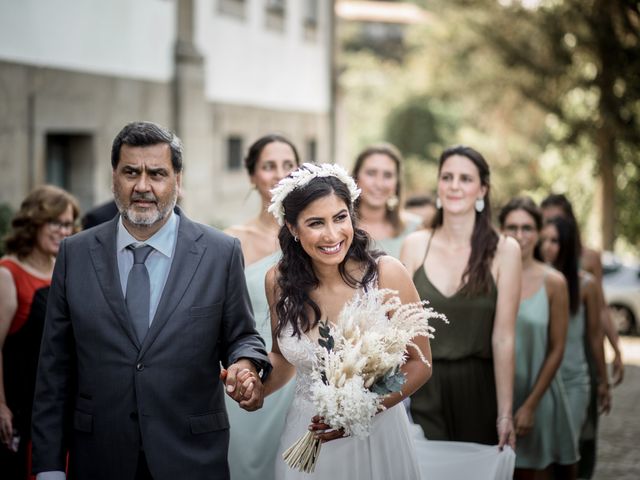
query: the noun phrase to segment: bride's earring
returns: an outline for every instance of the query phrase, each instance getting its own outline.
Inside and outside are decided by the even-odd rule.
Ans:
[[[295,242],[299,242],[299,239],[297,235],[294,235],[294,240]]]
[[[436,200],[436,207],[439,211],[442,207],[442,203],[439,197],[437,197]]]
[[[390,211],[392,210],[398,205],[399,201],[399,200],[396,194],[393,195],[387,199],[386,204],[387,209]]]
[[[485,206],[485,203],[484,198],[478,198],[475,202],[475,210],[479,213],[480,213],[484,210]]]

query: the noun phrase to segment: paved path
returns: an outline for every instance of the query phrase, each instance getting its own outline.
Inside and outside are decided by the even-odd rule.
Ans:
[[[613,390],[613,411],[607,416],[601,417],[599,436],[598,460],[594,480],[640,480],[640,338],[622,337],[623,358],[625,365],[625,377],[622,384]]]

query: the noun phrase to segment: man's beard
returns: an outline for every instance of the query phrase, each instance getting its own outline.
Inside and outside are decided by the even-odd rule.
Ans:
[[[149,227],[161,221],[167,217],[174,208],[177,202],[178,191],[175,187],[168,202],[164,203],[159,202],[154,194],[150,192],[144,193],[138,193],[134,192],[131,197],[128,205],[124,204],[118,192],[116,190],[114,197],[115,202],[118,209],[123,218],[135,225],[141,227]],[[134,206],[134,201],[140,201],[153,202],[155,205],[155,211],[152,206],[144,211],[136,210]]]

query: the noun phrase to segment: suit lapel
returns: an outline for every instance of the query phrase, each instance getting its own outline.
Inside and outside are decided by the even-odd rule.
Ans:
[[[90,249],[90,253],[94,269],[97,275],[100,286],[106,300],[127,336],[136,347],[140,349],[140,345],[138,341],[127,311],[120,281],[116,250],[116,240],[118,215],[112,220],[108,222],[103,226],[99,228],[95,235],[96,241]]]
[[[144,340],[141,348],[140,357],[149,349],[173,313],[182,298],[192,279],[206,249],[197,242],[202,232],[196,224],[188,219],[181,211],[177,209],[180,219],[175,250],[166,284],[165,285],[152,323],[148,333]]]

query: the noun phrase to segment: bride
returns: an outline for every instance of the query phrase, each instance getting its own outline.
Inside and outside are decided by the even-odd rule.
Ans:
[[[324,443],[314,474],[309,475],[290,469],[279,457],[276,463],[276,479],[387,479],[392,478],[419,479],[420,475],[406,414],[400,402],[427,381],[431,373],[430,367],[422,362],[417,352],[410,348],[406,364],[402,367],[406,380],[401,391],[387,396],[383,402],[385,409],[377,414],[369,437],[363,440],[344,436],[343,432],[323,423],[316,415],[310,396],[310,375],[315,357],[313,353],[319,337],[318,326],[320,321],[335,321],[344,305],[359,291],[369,288],[386,288],[395,290],[403,303],[419,302],[419,296],[406,269],[393,257],[372,255],[368,250],[369,238],[365,232],[357,228],[352,204],[359,192],[352,178],[339,166],[304,164],[296,174],[283,180],[275,190],[270,209],[282,226],[278,235],[283,259],[267,273],[265,281],[266,292],[271,311],[273,342],[270,358],[274,368],[265,383],[266,395],[281,387],[297,372],[295,397],[287,415],[285,429],[280,440],[280,454],[310,428]],[[428,338],[418,336],[415,341],[427,359],[431,358]]]

